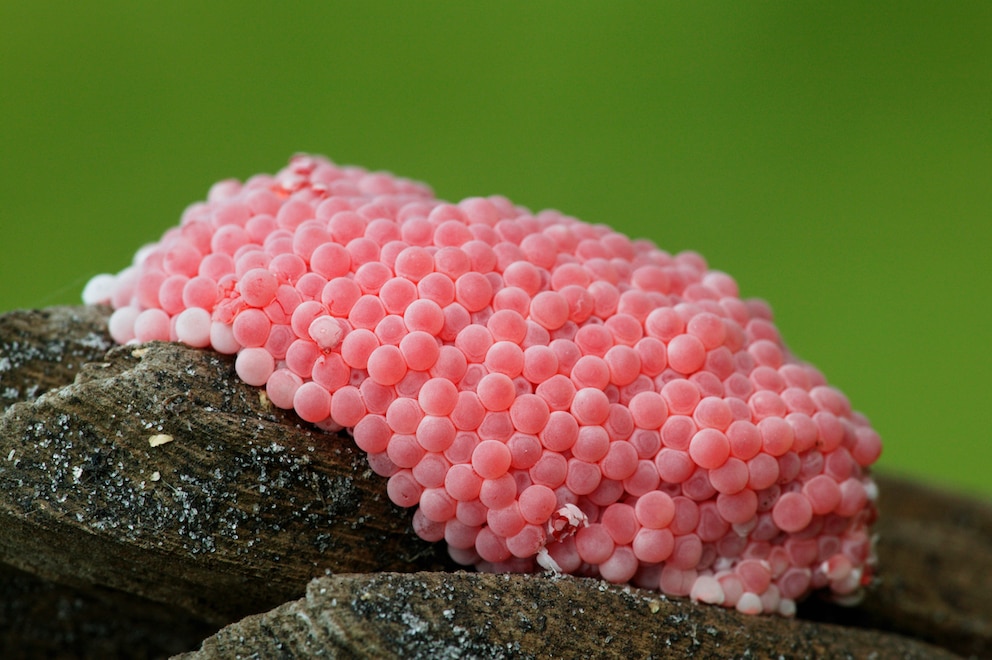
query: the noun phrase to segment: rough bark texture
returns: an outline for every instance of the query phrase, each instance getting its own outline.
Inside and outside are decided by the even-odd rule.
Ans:
[[[800,607],[800,621],[752,617],[589,580],[535,576],[488,576],[455,572],[443,549],[420,541],[410,529],[410,513],[389,503],[382,479],[370,471],[348,437],[324,434],[270,404],[260,392],[236,379],[231,358],[167,343],[112,348],[105,330],[107,309],[77,307],[15,312],[0,316],[0,550],[0,589],[0,656],[160,657],[203,646],[189,657],[360,657],[597,656],[605,652],[630,657],[679,653],[701,657],[823,656],[940,657],[992,655],[992,513],[990,505],[881,475],[880,582],[860,606],[848,610],[811,599]]]

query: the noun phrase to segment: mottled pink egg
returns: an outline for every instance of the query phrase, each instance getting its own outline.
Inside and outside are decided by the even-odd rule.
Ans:
[[[84,291],[84,302],[112,304],[109,332],[118,343],[168,339],[236,355],[236,374],[249,384],[265,388],[270,401],[325,429],[347,428],[377,474],[389,477],[385,492],[398,506],[417,507],[412,526],[425,540],[446,542],[454,559],[487,571],[556,570],[633,584],[749,613],[794,614],[796,602],[817,587],[850,602],[871,579],[875,568],[869,527],[877,515],[870,467],[882,451],[880,437],[816,368],[795,358],[783,343],[766,303],[740,299],[737,284],[692,252],[671,255],[650,243],[552,211],[532,212],[501,197],[472,198],[453,204],[436,199],[427,186],[391,175],[336,165],[321,157],[298,155],[280,173],[218,183],[158,243],[142,248],[125,271],[93,278]]]

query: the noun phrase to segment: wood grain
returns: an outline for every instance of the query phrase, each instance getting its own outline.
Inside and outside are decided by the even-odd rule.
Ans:
[[[105,330],[107,309],[68,306],[0,315],[0,503],[0,583],[9,602],[0,617],[0,653],[17,658],[17,649],[70,657],[163,657],[186,648],[202,658],[249,654],[307,657],[319,651],[331,657],[434,657],[438,651],[462,649],[463,657],[594,657],[604,653],[635,657],[675,652],[703,657],[825,656],[942,657],[992,655],[992,509],[989,504],[880,474],[879,583],[859,607],[843,609],[812,598],[800,606],[800,620],[745,616],[640,590],[569,577],[476,575],[457,570],[442,547],[421,541],[410,529],[410,512],[388,502],[383,479],[370,471],[349,437],[324,433],[270,404],[260,391],[237,380],[231,358],[166,342],[113,348]],[[89,602],[89,609],[59,606],[71,602]],[[102,613],[99,627],[83,611]]]

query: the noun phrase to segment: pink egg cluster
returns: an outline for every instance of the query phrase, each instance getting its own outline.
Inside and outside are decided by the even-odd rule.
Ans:
[[[533,213],[498,196],[445,203],[419,183],[300,154],[280,173],[218,183],[159,242],[139,250],[132,265],[117,275],[98,275],[85,287],[84,301],[113,305],[110,333],[118,343],[170,340],[236,355],[236,371],[245,382],[263,387],[272,403],[328,430],[349,429],[396,504],[416,508],[412,526],[424,540],[445,541],[454,560],[489,571],[532,571],[544,568],[636,585],[752,613],[793,614],[797,599],[823,588],[841,600],[854,598],[872,576],[874,557],[870,534],[876,490],[868,469],[882,451],[879,436],[815,368],[796,359],[786,350],[765,303],[741,299],[734,279],[712,269],[695,253],[668,254],[652,244],[551,211]]]

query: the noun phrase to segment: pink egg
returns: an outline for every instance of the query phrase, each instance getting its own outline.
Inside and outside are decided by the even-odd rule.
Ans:
[[[820,588],[846,600],[874,573],[869,524],[876,514],[870,468],[882,452],[881,438],[817,369],[796,359],[785,347],[766,302],[741,299],[737,283],[692,251],[672,255],[653,245],[551,210],[534,214],[502,197],[470,198],[454,205],[437,200],[427,186],[380,172],[338,166],[324,158],[300,155],[276,175],[218,182],[158,243],[144,247],[119,275],[98,275],[84,289],[84,302],[112,304],[108,331],[117,343],[171,339],[235,356],[234,372],[248,384],[264,388],[270,402],[325,430],[348,428],[375,473],[387,478],[385,493],[397,505],[416,508],[410,523],[421,539],[446,543],[453,559],[489,570],[540,571],[551,557],[562,570],[638,585],[746,612],[792,615],[797,600]]]

